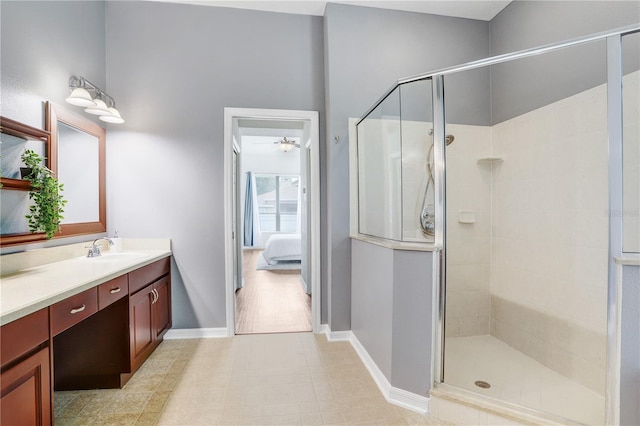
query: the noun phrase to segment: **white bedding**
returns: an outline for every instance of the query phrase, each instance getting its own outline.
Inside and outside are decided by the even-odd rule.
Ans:
[[[269,265],[274,265],[281,261],[301,261],[301,234],[275,234],[270,237],[266,244],[263,254],[263,256]]]

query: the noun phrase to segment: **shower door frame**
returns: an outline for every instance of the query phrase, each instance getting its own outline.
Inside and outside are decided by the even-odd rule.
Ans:
[[[622,138],[622,39],[625,35],[640,32],[640,25],[633,25],[614,30],[595,34],[562,42],[488,58],[449,68],[402,79],[385,94],[383,98],[399,85],[429,78],[432,82],[435,199],[435,246],[439,249],[435,261],[434,304],[435,313],[433,335],[434,342],[433,367],[434,387],[450,387],[444,383],[444,341],[446,298],[446,160],[445,156],[446,136],[444,76],[452,74],[542,54],[582,44],[605,40],[607,48],[607,127],[609,158],[608,164],[609,190],[609,221],[607,303],[607,311],[605,419],[607,425],[619,424],[620,349],[619,322],[620,295],[618,286],[619,272],[615,259],[623,255],[622,239],[623,233],[622,215],[612,214],[623,211]],[[640,259],[640,253],[624,253],[625,258]]]

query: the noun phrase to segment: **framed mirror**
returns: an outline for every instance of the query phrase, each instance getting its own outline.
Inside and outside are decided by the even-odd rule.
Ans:
[[[31,188],[31,182],[22,179],[21,172],[22,163],[21,156],[26,149],[31,149],[46,159],[47,165],[55,174],[54,150],[51,141],[50,133],[46,130],[38,129],[5,117],[0,117],[0,182],[2,186],[0,193],[0,241],[2,246],[20,244],[45,240],[44,232],[30,233],[27,220],[24,216],[29,213],[30,200],[28,195]]]
[[[52,155],[52,161],[55,165],[58,179],[64,186],[63,196],[68,201],[65,207],[64,218],[61,224],[60,236],[106,232],[106,174],[105,169],[106,147],[106,132],[104,128],[86,118],[55,104],[46,103],[46,129],[51,133],[51,144],[56,154]]]
[[[44,232],[30,233],[25,215],[29,214],[29,207],[32,203],[29,198],[30,182],[22,179],[20,168],[24,166],[21,160],[22,153],[27,149],[31,149],[46,159],[46,164],[54,173],[60,182],[64,184],[63,196],[67,201],[60,230],[54,237],[59,237],[106,232],[106,174],[105,170],[106,146],[106,130],[99,125],[60,106],[45,102],[45,130],[38,129],[4,117],[0,117],[0,181],[2,185],[0,192],[0,245],[5,246],[37,242],[46,240]]]

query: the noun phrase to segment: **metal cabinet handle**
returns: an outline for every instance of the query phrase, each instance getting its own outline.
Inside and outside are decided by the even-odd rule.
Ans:
[[[115,294],[121,291],[121,288],[119,287],[115,287],[117,288],[114,288],[110,290],[110,294]]]
[[[158,296],[156,292],[156,289],[152,289],[151,293],[153,298],[151,304],[155,304],[157,302],[158,298]]]
[[[71,309],[70,312],[70,314],[75,314],[84,311],[86,309],[86,305],[83,304],[81,307]]]

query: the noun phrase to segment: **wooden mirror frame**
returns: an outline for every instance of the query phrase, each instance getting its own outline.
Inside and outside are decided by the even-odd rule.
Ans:
[[[0,133],[8,134],[23,139],[45,142],[46,164],[55,174],[56,170],[57,161],[56,157],[57,151],[52,145],[51,136],[49,131],[35,128],[5,117],[0,117]],[[0,235],[0,246],[5,246],[44,241],[46,237],[44,232],[32,233],[25,233]],[[2,185],[2,190],[30,191],[31,187],[31,183],[25,180],[0,177],[0,182]]]
[[[76,223],[68,224],[62,224],[60,230],[55,236],[65,237],[75,235],[99,233],[106,232],[106,130],[94,122],[84,117],[53,103],[47,102],[45,108],[45,128],[50,132],[51,138],[51,144],[55,149],[55,153],[51,158],[56,171],[58,166],[57,162],[58,160],[57,152],[58,146],[58,123],[61,122],[79,131],[98,138],[98,153],[99,157],[98,161],[99,197],[99,219],[95,222]]]

